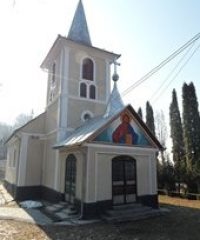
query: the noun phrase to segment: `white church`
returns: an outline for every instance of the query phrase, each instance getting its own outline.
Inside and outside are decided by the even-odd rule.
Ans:
[[[45,112],[15,131],[7,141],[8,152],[5,182],[6,187],[16,200],[42,199],[54,202],[65,201],[74,205],[84,218],[91,218],[98,215],[102,212],[112,208],[116,205],[124,205],[134,203],[140,203],[154,208],[158,207],[156,170],[157,166],[157,152],[163,149],[159,142],[136,112],[131,105],[124,105],[117,87],[118,76],[116,72],[116,68],[111,81],[111,64],[116,66],[116,62],[120,55],[92,46],[82,1],[80,0],[78,5],[67,37],[58,36],[41,65],[41,68],[48,71],[47,99]],[[113,88],[111,92],[111,83],[112,79],[114,81]]]

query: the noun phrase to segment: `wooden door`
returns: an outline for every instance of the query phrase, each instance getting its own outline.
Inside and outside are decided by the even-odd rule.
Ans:
[[[120,156],[118,157],[113,159],[112,162],[112,185],[113,201],[113,205],[118,205],[132,203],[136,201],[136,165],[135,160],[129,157],[125,156]]]

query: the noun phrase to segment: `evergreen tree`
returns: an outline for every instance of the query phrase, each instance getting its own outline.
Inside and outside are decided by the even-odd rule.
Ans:
[[[142,120],[143,118],[143,116],[141,107],[139,107],[138,111],[138,115],[139,115]]]
[[[174,168],[176,176],[176,179],[177,181],[184,180],[185,170],[185,153],[184,149],[183,132],[182,123],[179,108],[177,99],[177,95],[175,89],[173,89],[172,96],[172,101],[170,105],[170,126],[171,130],[172,148],[173,160],[174,164]]]
[[[148,100],[146,103],[146,124],[153,134],[155,135],[155,131],[154,116],[153,109],[150,103],[149,102]]]
[[[200,180],[199,182],[200,175],[200,171],[199,167],[200,163],[200,120],[198,108],[198,103],[195,90],[193,83],[191,83],[188,85],[185,83],[183,86],[183,123],[184,141],[186,153],[186,159],[188,178],[188,183],[191,191],[197,191],[197,187],[199,192],[200,192]]]
[[[158,161],[157,169],[158,183],[158,188],[163,189],[170,191],[174,191],[175,189],[175,181],[174,168],[172,163],[169,159],[169,157],[167,154],[165,161],[161,163],[161,162]]]

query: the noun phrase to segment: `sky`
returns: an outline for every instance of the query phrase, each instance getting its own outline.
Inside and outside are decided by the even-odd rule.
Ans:
[[[124,91],[190,39],[200,31],[199,27],[200,17],[199,11],[200,7],[200,0],[194,0],[90,0],[83,0],[88,25],[93,46],[122,54],[118,61],[121,65],[118,69],[119,76],[118,87],[123,96]],[[45,110],[46,98],[47,73],[40,68],[41,64],[56,38],[58,34],[66,37],[77,5],[79,0],[0,0],[0,64],[1,68],[0,83],[0,122],[5,122],[12,125],[20,113],[30,114],[33,109],[35,117]],[[155,112],[163,110],[168,124],[169,107],[171,100],[172,88],[176,89],[178,96],[180,110],[181,108],[181,91],[183,83],[193,81],[197,92],[197,96],[200,102],[200,50],[198,50],[199,40],[191,48],[186,50],[156,74],[139,86],[123,97],[125,103],[131,103],[135,110],[142,106],[144,116],[146,100],[149,100]],[[183,63],[177,67],[178,62]]]

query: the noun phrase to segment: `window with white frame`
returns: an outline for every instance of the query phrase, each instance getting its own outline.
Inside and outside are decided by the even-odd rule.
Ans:
[[[84,111],[81,116],[81,120],[84,122],[90,120],[92,117],[93,119],[93,113],[87,110],[88,111]]]
[[[50,86],[49,97],[49,101],[52,102],[54,98],[55,94],[56,78],[56,63],[54,62],[52,66],[52,68],[50,78],[51,82],[50,80]]]
[[[84,79],[92,81],[94,80],[94,65],[93,61],[89,58],[85,58],[82,63],[82,79]]]
[[[56,79],[56,63],[54,62],[52,66],[52,70],[51,83],[52,86],[55,85]]]
[[[96,89],[94,85],[90,85],[89,90],[89,98],[91,99],[95,99],[96,97]]]
[[[80,97],[86,98],[94,100],[96,99],[96,88],[94,79],[94,61],[89,58],[84,58],[82,62],[81,69],[81,74],[80,91]]]
[[[87,98],[87,87],[86,83],[82,82],[80,84],[80,96],[86,98]]]

